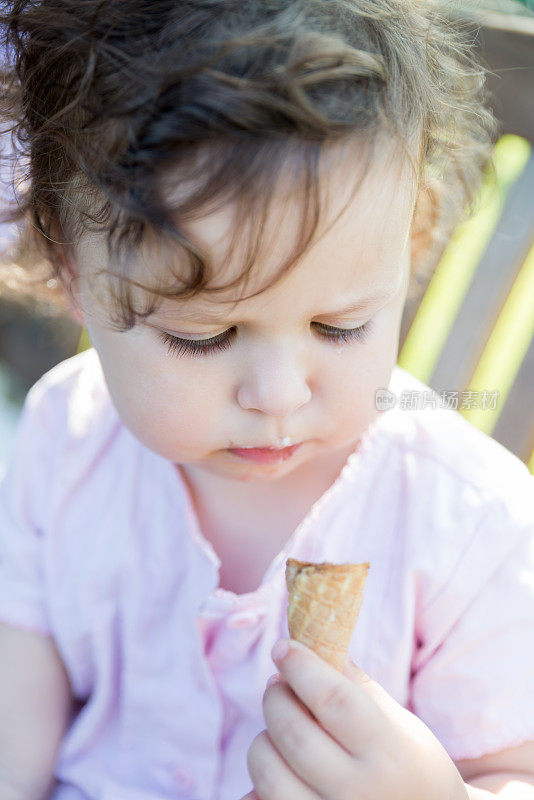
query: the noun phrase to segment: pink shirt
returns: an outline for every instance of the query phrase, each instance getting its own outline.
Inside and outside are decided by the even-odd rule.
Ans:
[[[123,426],[111,401],[96,352],[93,348],[61,363],[44,375],[28,393],[18,426],[13,455],[0,489],[0,619],[13,625],[53,636],[80,704],[62,744],[55,771],[59,784],[53,800],[238,800],[253,787],[245,764],[249,744],[264,727],[262,697],[268,677],[277,671],[269,653],[276,639],[287,636],[285,561],[290,556],[304,561],[371,562],[362,608],[350,648],[350,657],[434,732],[453,759],[472,758],[534,738],[534,478],[519,459],[450,409],[403,410],[397,405],[379,416],[336,480],[312,508],[268,568],[257,591],[241,595],[218,589],[219,558],[202,534],[187,491],[174,464],[148,450]],[[430,390],[398,366],[389,387],[399,399],[401,390]]]

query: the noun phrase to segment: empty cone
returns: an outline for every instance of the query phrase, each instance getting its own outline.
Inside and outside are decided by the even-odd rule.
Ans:
[[[363,592],[369,566],[369,562],[357,564],[340,564],[304,562],[289,558],[286,565],[286,582],[289,594],[288,615],[288,625],[290,637],[308,647],[341,672],[344,668],[349,646],[363,598]]]

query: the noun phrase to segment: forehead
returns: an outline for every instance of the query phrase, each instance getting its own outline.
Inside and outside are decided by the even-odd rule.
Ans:
[[[395,148],[381,150],[378,156],[368,161],[362,147],[353,142],[334,145],[325,150],[319,165],[319,187],[321,218],[312,242],[284,277],[272,286],[262,291],[277,273],[295,244],[297,228],[301,220],[303,196],[297,173],[289,174],[280,182],[262,231],[262,250],[256,253],[247,291],[234,287],[212,294],[202,294],[188,301],[164,299],[152,316],[162,320],[200,316],[207,321],[220,319],[235,311],[239,303],[239,314],[260,309],[274,298],[280,304],[286,296],[291,304],[296,297],[317,305],[347,294],[354,296],[387,293],[398,284],[407,248],[416,196],[416,186],[409,163]],[[240,225],[235,206],[228,205],[187,225],[187,236],[211,256],[216,277],[212,285],[222,286],[242,274],[245,252],[246,236],[239,237],[235,251],[229,256],[229,246]],[[258,291],[262,293],[250,299],[242,299]]]
[[[151,318],[165,321],[180,317],[225,318],[239,303],[239,311],[253,313],[274,298],[281,304],[287,297],[293,304],[296,299],[315,305],[350,294],[352,299],[360,294],[387,293],[398,282],[401,257],[408,243],[417,187],[407,158],[391,142],[379,143],[372,154],[358,142],[341,141],[323,148],[318,164],[319,221],[312,241],[283,277],[271,284],[296,246],[305,197],[298,165],[288,164],[288,169],[277,183],[261,233],[261,248],[254,253],[253,266],[245,288],[241,283],[212,293],[203,292],[191,299],[159,298]],[[208,285],[217,289],[240,278],[246,261],[248,238],[243,229],[247,222],[247,208],[243,219],[238,205],[229,202],[211,213],[199,214],[181,226],[190,241],[208,255],[213,267],[213,278]],[[128,274],[146,285],[148,275],[167,286],[164,262],[146,247],[128,261]],[[91,235],[80,251],[81,261],[103,264],[107,259],[103,237]]]

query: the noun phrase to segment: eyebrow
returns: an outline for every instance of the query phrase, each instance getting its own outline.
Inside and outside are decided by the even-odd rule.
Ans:
[[[393,289],[379,292],[362,299],[342,309],[333,312],[329,312],[322,314],[318,314],[315,316],[330,316],[343,315],[349,313],[359,312],[365,310],[379,302],[391,299],[395,296],[398,290],[398,286]]]
[[[343,308],[335,311],[317,313],[313,315],[323,317],[328,316],[340,316],[351,313],[358,313],[366,310],[380,302],[390,300],[397,294],[399,287],[394,287],[393,289],[383,290],[358,300]],[[179,311],[175,314],[169,309],[169,322],[171,325],[174,319],[182,321],[194,321],[198,323],[223,323],[228,324],[232,322],[230,318],[219,313],[211,313],[207,311]],[[160,310],[148,316],[154,317],[164,312]],[[173,318],[171,321],[171,313]],[[164,324],[163,320],[160,324]]]

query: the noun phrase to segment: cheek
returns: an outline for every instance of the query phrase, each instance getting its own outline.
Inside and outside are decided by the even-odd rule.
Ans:
[[[397,356],[398,331],[396,329],[396,316],[392,310],[377,317],[373,332],[365,342],[346,345],[324,364],[321,373],[322,395],[328,398],[327,403],[330,413],[338,418],[341,426],[364,428],[374,420],[378,415],[375,399],[377,389],[388,387]]]
[[[379,386],[387,386],[393,369],[396,364],[398,356],[400,329],[404,304],[404,299],[402,295],[398,300],[385,308],[377,315],[375,332],[371,336],[365,346],[366,353],[365,358],[366,369],[373,389]]]
[[[346,394],[364,397],[389,381],[391,371],[395,365],[398,343],[398,331],[396,327],[396,315],[391,310],[375,317],[373,328],[364,341],[340,345],[335,348],[335,355],[324,364],[321,373],[333,390]],[[324,371],[326,366],[328,378]]]
[[[323,389],[327,392],[329,415],[337,419],[340,426],[355,427],[359,428],[368,424],[373,420],[376,414],[375,399],[376,390],[388,385],[390,375],[386,365],[379,364],[377,359],[364,360],[360,359],[346,359],[342,369],[323,378],[329,382]]]
[[[152,431],[156,435],[185,438],[202,438],[202,431],[206,431],[217,418],[216,409],[220,412],[221,406],[221,387],[209,384],[201,377],[190,377],[190,370],[173,368],[172,364],[166,369],[154,368],[141,374],[137,379],[137,390],[129,394],[128,403],[132,413],[145,429]]]
[[[137,439],[151,449],[176,459],[176,448],[186,446],[188,440],[199,443],[210,437],[210,425],[215,424],[219,417],[214,411],[222,406],[223,381],[213,370],[200,371],[197,363],[187,359],[179,359],[167,354],[165,347],[158,348],[138,337],[127,338],[129,334],[122,334],[123,339],[115,339],[113,343],[100,341],[99,353],[109,390],[121,420]]]

